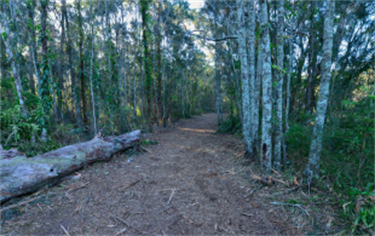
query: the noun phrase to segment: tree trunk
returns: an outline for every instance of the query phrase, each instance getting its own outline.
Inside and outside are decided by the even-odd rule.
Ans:
[[[221,102],[220,87],[221,87],[220,83],[220,79],[219,60],[219,46],[218,42],[215,42],[215,98],[216,104],[217,122],[219,126],[221,121],[220,118],[220,117],[221,111],[220,113],[221,106]]]
[[[149,10],[149,1],[147,0],[140,0],[141,11],[143,36],[142,41],[144,52],[144,62],[145,82],[144,87],[146,91],[148,123],[149,128],[150,132],[152,128],[151,124],[152,108],[151,96],[152,98],[151,89],[152,85],[151,62],[149,44],[149,37],[150,33],[149,26],[150,16],[148,12]]]
[[[250,143],[249,150],[250,158],[255,160],[256,155],[256,151],[255,153],[256,148],[254,140],[254,133],[255,129],[254,122],[254,110],[256,106],[255,101],[255,95],[254,97],[255,91],[255,10],[253,1],[248,1],[248,25],[247,29],[248,33],[248,53],[249,79],[249,91],[250,91],[249,95],[250,107],[249,107],[251,127],[250,130]]]
[[[96,112],[96,108],[94,91],[93,80],[94,54],[94,31],[93,18],[94,18],[92,10],[92,0],[90,0],[90,11],[91,23],[90,21],[91,27],[91,50],[90,69],[90,83],[91,95],[93,114],[93,120],[94,132],[97,133],[97,129]]]
[[[22,114],[23,116],[27,116],[27,112],[23,97],[22,96],[23,89],[22,88],[22,84],[20,76],[17,65],[16,66],[15,56],[11,47],[10,37],[11,37],[9,25],[7,18],[7,17],[4,12],[1,12],[0,18],[1,24],[2,22],[3,27],[0,27],[0,33],[2,36],[5,46],[6,53],[8,54],[8,61],[10,62],[14,79],[15,83],[16,90],[21,109]]]
[[[29,41],[31,46],[30,48],[32,56],[33,65],[34,67],[37,84],[38,89],[39,91],[40,81],[40,75],[38,65],[37,54],[36,37],[35,30],[34,17],[34,13],[35,1],[33,0],[27,2],[28,13],[29,17],[29,30],[30,34],[29,37]]]
[[[109,161],[113,155],[135,146],[139,141],[140,131],[138,130],[130,133],[114,137],[107,137],[103,138],[103,132],[99,132],[91,141],[76,144],[64,147],[55,151],[49,152],[32,158],[28,158],[21,152],[15,149],[7,151],[0,149],[0,164],[1,176],[0,189],[1,191],[0,202],[3,203],[13,198],[37,191],[47,185],[55,184],[61,181],[63,177],[72,173],[91,163],[99,161]]]
[[[277,11],[277,34],[276,38],[277,52],[277,71],[276,76],[277,74],[276,95],[276,114],[275,135],[274,158],[273,168],[276,170],[280,170],[281,160],[281,155],[283,136],[283,119],[282,121],[283,113],[283,89],[284,67],[284,42],[283,38],[284,30],[284,2],[285,1],[281,0],[277,2],[278,6]]]
[[[82,119],[80,107],[79,103],[78,92],[76,84],[75,72],[73,66],[73,61],[72,42],[70,29],[69,20],[66,8],[66,1],[62,0],[62,5],[63,13],[65,16],[66,26],[68,41],[67,49],[69,56],[69,67],[71,78],[72,88],[72,92],[74,100],[75,109],[77,122],[78,127],[82,128]]]
[[[288,137],[289,131],[289,119],[290,101],[290,96],[291,96],[290,92],[290,88],[292,75],[293,69],[294,49],[293,41],[291,37],[289,40],[289,65],[287,77],[286,92],[286,96],[285,115],[285,130],[284,135]],[[287,162],[287,157],[286,159],[287,151],[287,143],[284,138],[283,159],[284,167],[286,166]]]
[[[310,31],[309,50],[309,59],[308,76],[306,88],[306,109],[311,112],[312,106],[311,102],[312,100],[312,89],[313,91],[312,83],[314,67],[314,63],[313,59],[314,55],[314,40],[315,36],[314,31],[314,19],[315,5],[315,1],[313,0],[311,2],[311,6]]]
[[[51,70],[49,62],[48,53],[48,48],[47,25],[47,12],[48,8],[49,0],[41,0],[41,37],[42,55],[43,63],[42,61],[41,83],[39,93],[42,105],[42,133],[41,138],[43,141],[47,141],[47,123],[49,119],[50,101],[49,103],[50,89],[50,74],[51,76],[50,70]]]
[[[326,13],[324,21],[324,35],[322,63],[322,71],[321,78],[320,87],[316,111],[316,115],[311,145],[309,155],[309,160],[306,169],[305,174],[312,176],[318,176],[320,169],[320,157],[322,149],[323,135],[324,129],[325,117],[327,109],[329,97],[329,90],[331,75],[331,68],[333,36],[333,23],[335,4],[335,0],[327,0]]]
[[[134,43],[134,51],[133,68],[133,118],[136,119],[137,115],[137,110],[136,112],[137,106],[137,96],[136,92],[137,92],[136,73],[136,57],[137,59],[136,50],[136,43]]]
[[[61,33],[60,48],[59,61],[58,65],[59,71],[59,77],[58,86],[59,88],[57,93],[58,107],[60,114],[62,123],[64,123],[63,101],[62,95],[62,91],[64,91],[64,70],[65,68],[63,67],[64,57],[65,34],[65,23],[64,25],[65,18],[65,14],[63,14],[63,8],[61,5],[61,10],[62,12],[60,26],[61,24]]]
[[[262,155],[261,160],[261,164],[262,168],[265,173],[271,173],[272,153],[272,126],[271,122],[272,112],[272,81],[271,62],[270,39],[268,23],[268,17],[267,4],[265,0],[260,0],[261,17],[261,21],[260,23],[262,28],[260,40],[261,47],[260,50],[263,55],[264,60],[258,63],[262,64],[263,75],[262,98],[262,107],[263,111],[262,118],[262,138],[261,151]]]
[[[87,126],[86,106],[85,92],[84,75],[84,68],[83,49],[83,45],[84,35],[82,23],[81,6],[81,0],[78,0],[77,4],[78,6],[78,17],[79,37],[79,48],[80,68],[80,72],[81,92],[82,109],[83,121],[83,125]]]
[[[246,32],[244,10],[244,4],[242,0],[236,0],[237,8],[237,12],[238,34],[238,38],[239,56],[241,63],[242,99],[243,114],[242,127],[242,131],[244,139],[244,145],[245,153],[244,157],[247,158],[251,157],[251,152],[250,148],[252,144],[251,129],[252,129],[251,125],[250,92],[249,73],[248,58],[246,48]]]
[[[157,95],[156,93],[157,99],[157,117],[159,121],[159,123],[162,123],[162,107],[161,103],[162,97],[161,99],[162,81],[162,71],[162,64],[161,66],[162,60],[162,54],[161,45],[162,41],[161,26],[162,0],[159,0],[158,9],[158,20],[156,38],[157,36],[157,62],[158,66],[157,81]]]

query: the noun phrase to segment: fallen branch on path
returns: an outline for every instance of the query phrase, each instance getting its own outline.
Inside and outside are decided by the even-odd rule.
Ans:
[[[309,216],[310,216],[307,210],[306,210],[299,204],[282,203],[280,202],[271,202],[272,205],[277,205],[288,206],[297,207],[299,208],[305,213]]]
[[[169,199],[167,203],[167,205],[169,205],[175,193],[176,189],[174,188],[170,190],[172,190],[172,192]]]
[[[39,199],[40,198],[44,197],[43,194],[42,196],[38,196],[22,202],[8,206],[1,209],[0,208],[0,213],[4,212],[3,211],[18,207],[20,207],[21,206],[29,203]]]
[[[1,175],[0,190],[1,194],[0,199],[1,204],[13,198],[37,191],[45,186],[51,186],[60,182],[62,178],[78,170],[91,163],[99,161],[109,161],[114,154],[121,152],[138,144],[140,140],[140,130],[115,137],[103,137],[103,132],[99,132],[93,139],[87,142],[72,145],[31,158],[27,158],[24,153],[20,152],[16,149],[12,149],[7,151],[0,148],[0,171]]]

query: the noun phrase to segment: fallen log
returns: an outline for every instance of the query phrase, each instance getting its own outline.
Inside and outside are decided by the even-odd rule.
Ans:
[[[130,133],[114,137],[107,137],[103,138],[103,134],[101,131],[90,141],[67,146],[60,149],[37,156],[31,158],[27,158],[24,153],[20,152],[16,149],[12,149],[8,151],[0,148],[0,200],[1,204],[13,198],[29,193],[37,191],[47,185],[49,186],[58,183],[64,177],[78,170],[88,164],[99,161],[108,161],[115,154],[135,146],[140,141],[140,131],[138,130]]]

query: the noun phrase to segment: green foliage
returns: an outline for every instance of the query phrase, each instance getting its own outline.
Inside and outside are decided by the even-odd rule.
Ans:
[[[22,141],[27,140],[31,140],[32,136],[36,136],[40,129],[40,126],[36,122],[36,113],[32,112],[30,116],[26,117],[22,116],[21,108],[18,104],[12,108],[0,112],[1,130],[1,138],[5,147],[14,145]]]
[[[239,116],[229,115],[225,120],[221,122],[217,131],[219,133],[231,133],[229,134],[240,133],[241,131],[241,120]]]
[[[38,142],[34,143],[30,142],[26,142],[22,143],[18,146],[17,145],[17,149],[25,153],[27,157],[32,157],[54,150],[61,148],[61,144],[58,143],[52,140],[49,140],[45,142]]]
[[[368,109],[374,104],[373,98],[369,96],[357,101],[343,101],[340,112],[332,112],[335,116],[327,118],[323,141],[323,148],[321,158],[321,177],[329,181],[333,191],[343,207],[342,208],[341,217],[346,221],[347,231],[351,234],[370,234],[369,229],[375,224],[374,189],[374,170],[375,166],[373,157],[374,155],[374,114],[372,109]],[[298,171],[303,171],[306,165],[311,143],[312,126],[313,122],[310,114],[301,112],[295,117],[295,121],[291,122],[289,133],[285,136],[288,146],[288,157]]]
[[[151,145],[156,145],[159,143],[157,141],[153,141],[148,139],[144,140],[141,140],[140,143],[142,145],[146,145],[144,146]]]
[[[351,234],[355,233],[356,234],[367,235],[371,233],[370,230],[374,228],[375,222],[375,192],[373,183],[368,183],[365,190],[363,192],[357,188],[351,187],[348,193],[348,198],[344,200],[340,200],[340,204],[341,204],[343,208],[343,212],[340,216],[349,221],[353,222],[350,229]]]
[[[22,94],[25,99],[25,105],[28,110],[33,110],[37,108],[39,102],[39,98],[35,95],[29,92],[26,92],[22,93]]]

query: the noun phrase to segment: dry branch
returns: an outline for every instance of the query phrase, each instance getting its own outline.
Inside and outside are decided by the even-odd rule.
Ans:
[[[80,169],[88,164],[99,161],[108,161],[115,154],[132,147],[139,142],[140,131],[134,131],[130,133],[115,137],[109,137],[103,138],[103,133],[101,132],[90,141],[76,144],[64,147],[55,151],[49,152],[32,158],[28,158],[22,153],[15,149],[7,151],[0,149],[0,175],[1,179],[0,188],[1,195],[0,202],[3,203],[15,197],[36,191],[45,186],[50,186],[60,182],[62,178]]]

